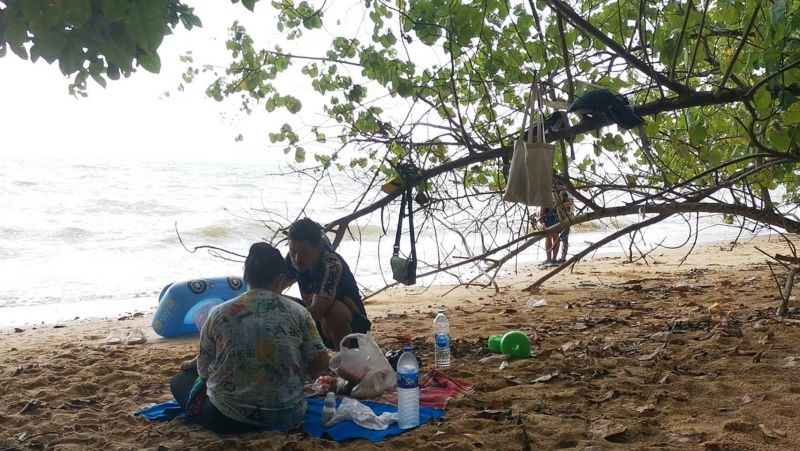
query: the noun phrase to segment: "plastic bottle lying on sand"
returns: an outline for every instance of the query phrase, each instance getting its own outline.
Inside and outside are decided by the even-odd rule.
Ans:
[[[419,412],[419,369],[417,360],[410,347],[406,347],[397,364],[397,393],[398,415],[398,426],[402,429],[409,429],[418,426],[420,421]]]

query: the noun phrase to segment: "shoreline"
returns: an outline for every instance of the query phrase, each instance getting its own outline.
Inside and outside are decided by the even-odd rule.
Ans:
[[[475,284],[469,287],[446,284],[435,284],[425,287],[410,287],[398,286],[388,289],[365,301],[365,307],[370,315],[384,316],[401,314],[407,308],[418,308],[420,303],[432,311],[439,307],[450,308],[456,307],[465,296],[475,296],[481,301],[499,296],[508,291],[521,290],[538,278],[544,275],[552,268],[542,269],[536,264],[522,262],[516,271],[502,270],[495,279],[501,291],[497,293],[490,287],[482,288]],[[77,304],[104,305],[109,314],[101,316],[74,317],[70,319],[57,321],[41,321],[0,326],[0,336],[16,333],[14,329],[37,330],[67,329],[84,327],[91,331],[95,325],[134,320],[135,326],[148,329],[145,333],[149,340],[166,340],[156,335],[150,328],[150,322],[157,307],[157,299],[144,297],[115,300],[82,301],[60,304],[0,308],[0,314],[5,309],[25,309],[45,311],[54,307],[61,309]],[[625,273],[624,268],[632,263],[627,262],[620,251],[612,252],[599,252],[577,263],[572,271],[567,268],[544,284],[536,294],[521,292],[520,297],[541,298],[546,294],[581,285],[577,284],[564,284],[564,275],[586,276],[597,272],[597,265],[603,265],[607,262],[620,263],[618,268],[604,268],[603,272],[610,276],[620,273]],[[707,262],[703,256],[710,251],[734,252],[736,248],[756,246],[760,243],[778,244],[784,240],[778,234],[766,234],[747,237],[741,240],[729,251],[719,250],[725,248],[731,248],[731,240],[712,241],[698,244],[684,264],[678,266],[689,269],[710,265],[720,265],[721,263]],[[674,258],[679,255],[685,255],[688,249],[665,249],[652,253],[653,266],[666,265],[675,266]],[[134,308],[129,305],[122,309],[113,308],[110,304],[131,301]],[[728,266],[742,263],[743,258],[727,258]],[[638,267],[642,266],[641,262],[631,264]],[[756,255],[767,258],[756,251]],[[474,303],[467,298],[466,303]],[[744,258],[750,257],[749,252]],[[139,323],[146,320],[146,324]],[[151,302],[151,307],[146,307]]]

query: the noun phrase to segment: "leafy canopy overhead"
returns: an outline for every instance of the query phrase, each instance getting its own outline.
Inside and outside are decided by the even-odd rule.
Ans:
[[[277,0],[269,3],[278,21],[273,26],[286,36],[282,43],[258,43],[240,23],[233,24],[227,44],[232,60],[207,90],[212,99],[241,98],[246,111],[259,107],[271,112],[282,109],[305,118],[270,129],[269,137],[302,162],[310,145],[319,164],[346,166],[393,175],[392,163],[404,158],[416,161],[430,175],[452,172],[463,190],[496,191],[505,187],[504,171],[535,71],[541,76],[548,114],[593,89],[604,88],[624,94],[647,120],[645,136],[632,135],[602,121],[577,126],[579,118],[571,117],[574,129],[552,136],[583,144],[573,159],[564,145],[556,164],[566,181],[592,198],[609,189],[673,196],[670,187],[700,188],[738,174],[754,162],[761,166],[733,183],[763,197],[762,189],[784,188],[789,198],[797,197],[800,108],[800,0],[690,0],[679,2],[524,0],[416,0],[345,2]],[[8,50],[24,58],[58,61],[62,73],[74,75],[74,85],[83,89],[89,76],[104,85],[103,76],[129,75],[137,65],[154,72],[159,71],[158,45],[180,21],[186,29],[201,25],[191,8],[176,0],[2,0],[0,6],[0,54]],[[315,94],[313,111],[284,81],[301,79]],[[349,148],[347,162],[341,158],[343,148]],[[242,1],[252,11],[256,0]],[[321,112],[324,119],[308,125]]]

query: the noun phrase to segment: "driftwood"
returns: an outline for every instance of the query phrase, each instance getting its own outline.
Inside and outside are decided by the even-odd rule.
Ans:
[[[756,246],[756,249],[789,270],[788,275],[782,287],[780,281],[774,271],[771,262],[767,262],[769,268],[778,289],[781,298],[781,302],[776,312],[777,316],[784,318],[788,315],[788,306],[793,288],[795,278],[800,271],[800,258],[795,256],[790,256],[778,254],[770,255]]]

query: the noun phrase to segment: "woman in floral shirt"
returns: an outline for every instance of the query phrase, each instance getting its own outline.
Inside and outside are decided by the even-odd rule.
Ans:
[[[220,305],[211,312],[201,331],[199,355],[195,360],[186,363],[183,370],[170,382],[173,395],[192,421],[219,433],[256,431],[271,428],[284,429],[301,424],[306,408],[303,390],[306,374],[315,377],[327,368],[329,357],[317,331],[314,320],[304,307],[279,294],[285,283],[286,264],[279,251],[265,243],[256,243],[251,248],[245,263],[244,279],[250,289],[240,296]]]

